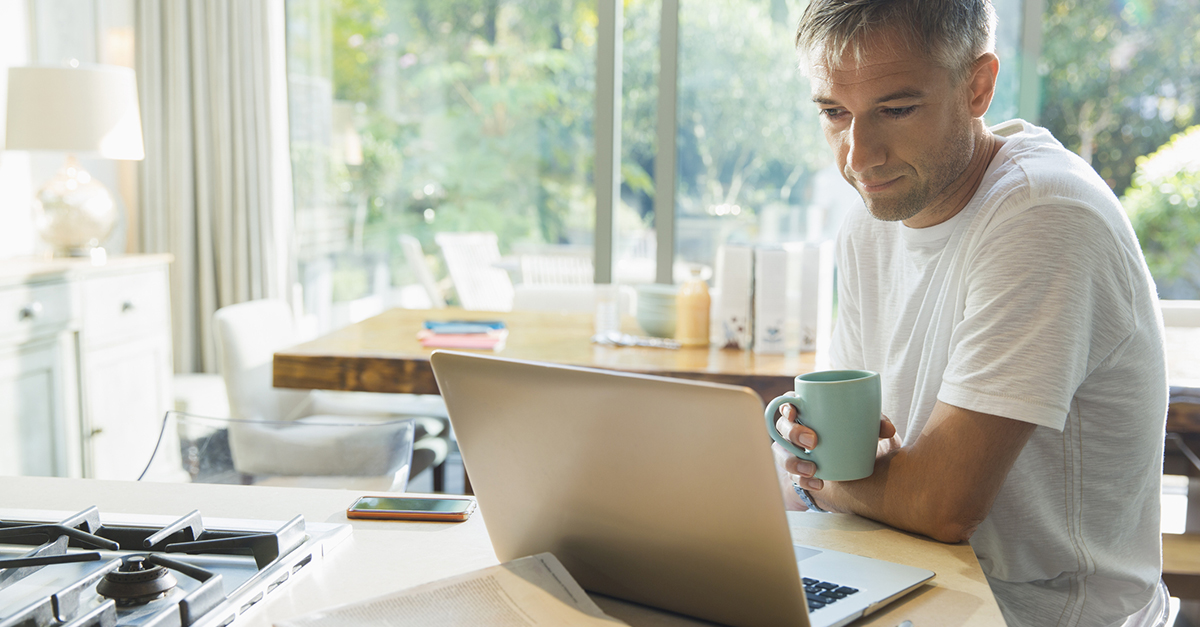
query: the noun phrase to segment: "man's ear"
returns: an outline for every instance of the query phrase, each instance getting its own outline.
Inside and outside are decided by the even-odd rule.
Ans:
[[[988,109],[994,95],[999,65],[998,57],[994,53],[989,52],[982,55],[972,66],[969,74],[966,79],[968,96],[968,105],[972,117],[982,118]]]

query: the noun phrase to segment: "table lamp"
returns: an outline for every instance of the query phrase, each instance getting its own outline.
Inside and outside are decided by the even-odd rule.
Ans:
[[[66,161],[56,175],[40,188],[34,199],[35,224],[42,239],[52,246],[58,256],[88,256],[103,242],[117,222],[117,208],[110,192],[79,165],[75,158],[78,153],[110,159],[141,160],[144,156],[135,74],[132,69],[114,66],[92,65],[83,67],[51,66],[11,67],[8,72],[6,150],[67,152]]]

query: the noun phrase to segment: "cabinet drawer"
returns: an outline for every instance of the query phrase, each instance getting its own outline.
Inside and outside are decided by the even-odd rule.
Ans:
[[[140,335],[162,326],[169,319],[165,272],[160,270],[90,278],[84,283],[84,299],[83,328],[89,344],[106,343],[116,338],[131,335]]]
[[[28,335],[43,332],[56,331],[69,326],[72,316],[71,290],[68,283],[53,283],[17,285],[0,289],[0,337],[15,335]]]

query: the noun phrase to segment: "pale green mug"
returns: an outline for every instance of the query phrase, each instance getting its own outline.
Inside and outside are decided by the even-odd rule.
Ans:
[[[767,406],[765,412],[766,425],[771,438],[797,457],[814,462],[817,468],[814,476],[822,480],[845,481],[865,478],[873,472],[881,419],[881,387],[879,373],[861,370],[833,370],[808,373],[795,378],[795,391],[773,399]],[[796,421],[817,432],[818,445],[810,451],[797,446],[780,434],[775,426],[777,409],[784,403],[792,404],[799,412]]]

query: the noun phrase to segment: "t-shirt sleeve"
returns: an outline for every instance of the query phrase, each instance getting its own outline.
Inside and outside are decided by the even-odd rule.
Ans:
[[[1027,209],[994,228],[968,259],[963,317],[951,336],[949,359],[938,396],[941,401],[967,409],[1060,429],[1064,427],[1072,397],[1089,373],[1102,364],[1128,338],[1133,327],[1131,283],[1122,250],[1106,222],[1088,208],[1059,205],[1043,205]]]

